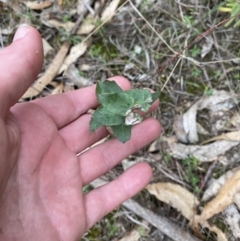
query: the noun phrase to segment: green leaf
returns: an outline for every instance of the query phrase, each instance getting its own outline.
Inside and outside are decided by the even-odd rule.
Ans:
[[[96,90],[96,94],[97,96],[103,94],[107,94],[112,93],[121,92],[122,90],[116,83],[115,81],[111,81],[105,80],[107,81],[100,81],[97,83]]]
[[[99,101],[102,105],[105,108],[110,112],[113,114],[122,115],[120,116],[125,116],[127,111],[132,108],[134,104],[134,100],[128,95],[124,92],[123,91],[121,92],[114,93],[108,94],[103,94],[99,95]]]
[[[151,104],[154,103],[158,98],[159,100],[160,94],[160,92],[155,92],[153,93],[152,94],[152,100]]]
[[[92,115],[92,117],[90,123],[90,132],[91,132],[95,130],[101,126],[113,126],[118,125],[124,122],[124,117],[117,115],[115,115],[108,111],[108,110],[101,107],[99,107]]]
[[[156,92],[152,94],[150,91],[150,90],[145,89],[141,90],[137,89],[132,89],[124,92],[128,94],[134,99],[134,107],[140,109],[145,112],[146,112],[154,101],[158,98],[159,98],[160,92]]]
[[[90,130],[91,132],[102,126],[110,127],[114,135],[119,141],[124,142],[130,139],[131,135],[131,131],[132,125],[136,124],[141,122],[142,118],[140,115],[135,112],[135,110],[141,110],[146,112],[154,101],[159,98],[160,92],[151,93],[150,90],[144,89],[139,90],[135,89],[124,91],[113,81],[103,81],[105,82],[98,81],[96,88],[96,95],[98,100],[101,105],[92,115],[90,123]]]
[[[129,140],[131,136],[131,132],[132,126],[128,126],[124,124],[121,124],[117,126],[112,126],[111,128],[115,137],[120,141],[124,143]]]

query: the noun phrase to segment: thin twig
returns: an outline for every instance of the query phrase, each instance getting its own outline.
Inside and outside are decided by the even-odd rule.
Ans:
[[[145,220],[155,227],[163,233],[175,241],[199,241],[201,240],[193,236],[182,228],[180,227],[170,220],[164,217],[157,215],[151,211],[143,207],[133,200],[131,199],[130,199],[125,202],[121,205],[130,210]]]

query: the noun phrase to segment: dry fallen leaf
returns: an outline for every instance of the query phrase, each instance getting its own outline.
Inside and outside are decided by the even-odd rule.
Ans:
[[[116,11],[117,7],[119,4],[120,0],[112,0],[110,3],[105,9],[102,13],[101,20],[101,21],[105,23],[106,22],[110,22]]]
[[[128,234],[124,236],[124,237],[119,240],[120,241],[138,241],[140,238],[141,237],[139,231],[135,229]]]
[[[51,6],[53,2],[51,1],[29,1],[25,2],[25,5],[29,8],[35,10],[39,10],[50,7]]]
[[[77,31],[77,34],[81,35],[85,34],[89,34],[90,33],[95,29],[97,25],[96,24],[99,20],[99,18],[97,17],[93,17],[93,16],[89,14],[84,20],[83,22]]]
[[[213,112],[220,111],[220,110],[224,111],[228,110],[238,103],[237,98],[233,95],[232,94],[222,90],[221,91],[217,90],[213,90],[212,95],[210,96],[204,96],[198,101],[193,105],[190,107],[188,111],[184,113],[183,118],[183,124],[185,132],[188,137],[190,143],[194,143],[198,141],[197,127],[196,118],[197,110],[208,109]]]
[[[232,177],[228,179],[225,183],[220,189],[216,197],[209,202],[205,205],[200,216],[200,222],[203,221],[207,220],[212,217],[212,216],[221,212],[227,207],[231,204],[233,203],[235,194],[240,191],[240,170],[238,170]]]
[[[60,84],[59,84],[52,90],[51,95],[53,95],[63,93],[64,87],[64,85],[62,81]]]
[[[209,230],[217,235],[217,241],[228,241],[227,237],[226,236],[223,232],[223,231],[218,228],[219,227],[209,225],[209,223],[205,221],[204,220],[201,224],[202,228],[206,228],[209,229]],[[198,230],[198,224],[196,221],[195,225],[196,225],[195,228],[196,229]],[[198,220],[196,219],[200,216],[196,216],[194,221]]]
[[[181,115],[177,115],[174,117],[173,128],[174,132],[178,140],[183,143],[188,143],[188,135],[185,131],[183,123],[183,116]]]
[[[226,221],[231,230],[234,237],[237,241],[240,237],[240,225],[239,227],[240,221],[240,217],[239,212],[235,205],[233,204],[232,204],[224,210],[224,214],[226,217]]]
[[[235,112],[230,121],[232,125],[239,129],[240,129],[240,113],[239,112]]]
[[[168,149],[165,150],[174,157],[178,159],[184,159],[190,156],[193,156],[201,162],[210,162],[216,160],[216,158],[220,155],[231,149],[233,147],[239,144],[239,142],[233,141],[229,141],[221,140],[205,145],[185,145],[180,143],[176,143],[169,141],[168,144]],[[166,137],[164,141],[167,141]]]
[[[201,58],[203,59],[212,49],[213,44],[213,40],[211,36],[206,36],[205,38],[205,42],[202,47],[201,52]]]
[[[186,189],[179,185],[171,183],[154,183],[156,184],[151,184],[146,187],[147,190],[152,194],[159,200],[166,203],[175,208],[186,218],[191,222],[192,222],[196,213],[196,206],[199,205],[199,202],[195,196],[190,192]]]
[[[53,50],[53,47],[48,43],[46,39],[42,38],[43,49],[44,55],[45,57],[48,53],[49,52]]]
[[[240,140],[240,131],[234,131],[232,132],[224,133],[220,135],[209,139],[201,143],[204,144],[214,141],[219,140],[237,141],[239,142]]]
[[[160,141],[158,138],[157,140],[153,142],[150,146],[148,150],[148,152],[158,152],[160,149]]]
[[[142,221],[142,225],[135,228],[129,233],[127,233],[124,237],[119,240],[120,241],[137,241],[142,237],[140,236],[145,235],[149,232],[150,228],[148,227],[149,225],[146,221]]]
[[[223,175],[217,179],[212,181],[208,187],[205,191],[202,197],[202,201],[207,201],[217,194],[219,191],[221,187],[227,180],[233,176],[235,172],[239,170],[240,168],[236,168],[227,172]]]
[[[69,21],[65,23],[59,21],[54,19],[49,19],[51,20],[45,20],[45,24],[46,23],[52,27],[57,28],[64,28],[69,34],[73,28],[75,24],[75,23]]]
[[[31,98],[36,96],[52,81],[57,74],[59,70],[59,69],[62,64],[69,49],[70,45],[68,42],[65,42],[61,47],[57,54],[56,55],[53,61],[45,72],[43,76],[42,76],[35,82],[33,84],[26,92],[22,97],[23,98]]]
[[[74,64],[71,64],[66,70],[63,75],[63,76],[67,77],[69,81],[75,85],[80,88],[92,85],[94,84],[90,79],[84,78],[85,77],[79,75],[79,71],[75,66]]]
[[[81,56],[86,52],[87,48],[90,43],[90,41],[84,41],[74,46],[70,49],[70,53],[69,54],[65,59],[60,68],[58,73],[60,74],[61,73],[64,71],[73,63]]]
[[[234,196],[234,200],[233,198],[234,202],[240,211],[240,193],[236,193]]]

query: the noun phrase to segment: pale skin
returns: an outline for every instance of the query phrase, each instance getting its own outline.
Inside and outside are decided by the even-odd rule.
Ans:
[[[105,128],[100,128],[93,133],[89,133],[89,123],[91,116],[87,114],[87,110],[96,108],[98,104],[95,95],[95,86],[93,86],[62,94],[43,98],[31,102],[15,104],[36,78],[41,69],[43,60],[42,45],[40,35],[33,27],[23,26],[17,33],[12,44],[0,51],[0,188],[0,240],[36,240],[52,240],[74,241],[80,239],[85,232],[106,214],[137,193],[149,183],[152,173],[150,166],[145,163],[136,164],[113,181],[84,195],[80,192],[84,186],[108,171],[126,157],[155,139],[160,135],[160,127],[159,122],[152,118],[147,119],[133,128],[131,140],[123,144],[114,138],[89,150],[79,156],[75,155],[97,142],[108,134]],[[124,89],[129,89],[131,84],[124,78],[119,76],[112,78]],[[151,109],[157,108],[159,101],[155,101]]]

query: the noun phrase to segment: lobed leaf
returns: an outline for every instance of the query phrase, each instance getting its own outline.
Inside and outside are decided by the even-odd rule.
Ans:
[[[107,81],[100,81],[97,83],[96,90],[96,94],[97,96],[101,94],[107,94],[111,93],[122,92],[122,89],[117,85],[115,81],[111,81],[105,80]]]
[[[101,107],[99,107],[92,115],[92,117],[90,123],[90,130],[91,132],[102,126],[113,126],[118,125],[124,122],[124,117],[118,115],[114,115],[114,114],[108,111],[108,110]]]
[[[126,93],[122,91],[122,92],[113,93],[109,94],[102,94],[98,96],[99,101],[103,107],[113,114],[122,115],[120,116],[125,116],[127,111],[131,109],[132,108],[134,104],[134,100],[130,97]]]
[[[111,128],[115,137],[120,141],[124,143],[129,140],[131,136],[131,132],[132,126],[123,124],[121,124],[117,126],[111,126]]]
[[[145,89],[139,90],[135,89],[124,91],[113,81],[106,81],[101,82],[100,80],[97,84],[96,89],[96,95],[98,100],[101,105],[92,115],[90,123],[90,130],[91,132],[95,130],[101,126],[109,127],[112,131],[114,136],[121,142],[125,142],[130,139],[131,135],[131,131],[132,125],[142,122],[142,118],[139,114],[135,113],[135,110],[141,110],[146,112],[154,101],[159,97],[160,93],[158,92],[152,94],[149,90]]]

